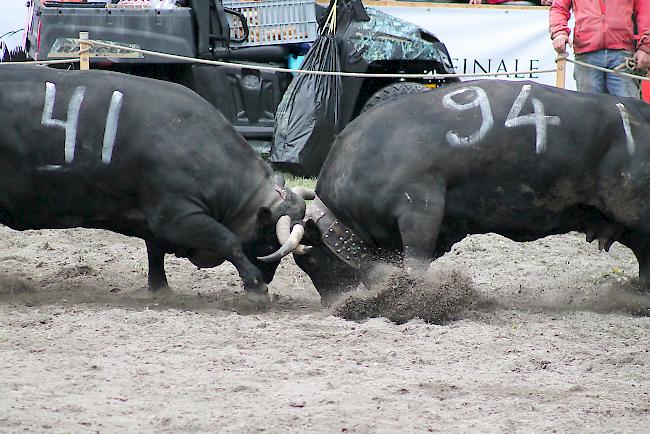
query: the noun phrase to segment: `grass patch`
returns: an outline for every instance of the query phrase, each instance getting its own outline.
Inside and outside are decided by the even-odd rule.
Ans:
[[[313,189],[315,188],[317,180],[316,178],[305,178],[293,175],[286,173],[281,174],[285,177],[286,185],[287,188],[291,188],[296,186],[300,186]]]

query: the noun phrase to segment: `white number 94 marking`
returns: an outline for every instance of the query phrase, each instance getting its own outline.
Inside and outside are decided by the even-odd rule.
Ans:
[[[471,146],[481,141],[494,125],[494,120],[489,100],[486,92],[479,86],[469,86],[449,93],[442,98],[443,107],[460,111],[464,111],[479,107],[481,112],[482,121],[478,130],[468,136],[462,137],[455,131],[448,131],[446,137],[449,145],[456,147]],[[505,127],[510,128],[534,124],[536,133],[536,152],[540,154],[546,151],[548,125],[560,125],[560,120],[558,116],[549,116],[545,115],[544,107],[540,100],[532,97],[533,114],[520,115],[522,109],[530,94],[531,85],[524,85],[512,106],[504,123]],[[453,97],[469,91],[474,92],[476,96],[470,101],[463,104],[456,102]]]

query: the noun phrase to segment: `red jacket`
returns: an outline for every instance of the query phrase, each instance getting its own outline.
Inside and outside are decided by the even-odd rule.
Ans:
[[[571,34],[567,25],[572,9],[575,15],[575,26],[573,40],[574,53],[584,53],[604,49],[623,49],[635,52],[635,39],[638,38],[637,48],[650,53],[650,1],[646,0],[553,0],[549,17],[549,31],[552,38],[559,33]],[[634,24],[631,17],[635,14],[639,36],[637,37],[633,34]]]

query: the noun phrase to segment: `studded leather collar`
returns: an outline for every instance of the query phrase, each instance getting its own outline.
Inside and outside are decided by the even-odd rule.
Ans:
[[[325,206],[318,196],[315,196],[310,209],[311,211],[310,216],[317,225],[322,234],[322,240],[332,253],[349,265],[355,268],[360,269],[363,263],[371,258],[371,252],[366,243],[348,227],[338,220],[334,214]]]

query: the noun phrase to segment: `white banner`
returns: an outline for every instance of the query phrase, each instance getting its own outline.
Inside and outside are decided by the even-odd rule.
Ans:
[[[495,7],[442,4],[431,4],[409,3],[407,6],[376,7],[380,10],[413,23],[429,31],[439,38],[447,47],[457,73],[512,72],[511,75],[492,78],[531,80],[555,86],[556,80],[556,73],[535,73],[515,74],[516,71],[534,71],[555,69],[556,53],[552,46],[548,31],[548,7],[535,7],[499,6]],[[567,62],[566,79],[566,88],[575,90],[575,82],[573,78],[573,64]]]

